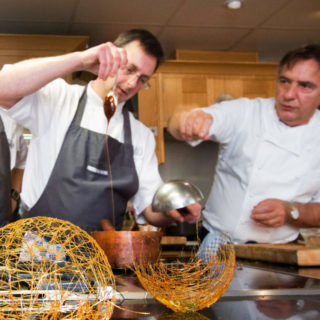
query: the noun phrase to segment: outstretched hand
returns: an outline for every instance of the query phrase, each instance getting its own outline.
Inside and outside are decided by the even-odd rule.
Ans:
[[[182,112],[178,113],[173,116],[169,123],[169,127],[168,128],[171,134],[176,138],[180,140],[192,141],[201,139],[206,141],[209,137],[209,130],[213,122],[213,117],[209,114],[201,110],[194,110],[196,111]]]

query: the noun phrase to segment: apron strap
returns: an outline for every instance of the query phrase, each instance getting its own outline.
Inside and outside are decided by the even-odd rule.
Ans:
[[[131,107],[132,109],[132,104],[130,100],[125,103],[125,104],[122,111],[124,119],[124,143],[127,144],[132,145],[131,124],[130,123],[129,115],[129,111]]]
[[[74,125],[80,125],[85,107],[87,98],[87,93],[86,95],[87,88],[87,84],[84,88],[84,89],[79,100],[78,107],[75,114],[70,127]],[[70,128],[69,129],[70,131]]]

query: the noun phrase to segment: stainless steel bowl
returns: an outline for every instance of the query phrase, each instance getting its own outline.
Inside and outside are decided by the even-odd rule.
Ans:
[[[203,195],[199,188],[187,181],[183,180],[172,180],[163,184],[156,192],[153,198],[152,205],[152,210],[156,212],[168,211],[175,209],[180,209],[194,203],[199,202],[203,199]]]

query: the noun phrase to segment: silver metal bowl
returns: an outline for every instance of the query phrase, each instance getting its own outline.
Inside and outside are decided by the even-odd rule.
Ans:
[[[152,210],[156,212],[169,211],[175,209],[180,209],[194,203],[199,202],[203,199],[203,195],[200,189],[194,185],[187,181],[183,180],[172,180],[163,184],[156,192],[153,198],[152,205]]]

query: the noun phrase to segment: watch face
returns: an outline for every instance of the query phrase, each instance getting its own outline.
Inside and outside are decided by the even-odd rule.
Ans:
[[[292,204],[291,203],[291,207],[292,209],[290,213],[291,217],[295,220],[297,220],[299,217],[299,212],[297,208]]]

